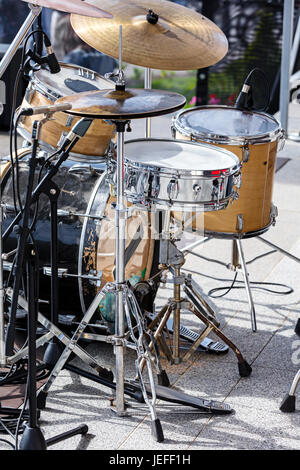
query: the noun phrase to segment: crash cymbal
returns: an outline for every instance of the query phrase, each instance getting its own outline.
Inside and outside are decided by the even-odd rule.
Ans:
[[[186,102],[185,97],[177,93],[159,90],[143,89],[135,89],[117,90],[113,89],[111,90],[101,90],[84,92],[58,99],[55,103],[71,103],[72,109],[67,112],[76,116],[96,118],[118,120],[134,119],[150,117],[166,114],[176,111],[184,106]]]
[[[206,67],[214,64],[223,58],[228,49],[228,42],[223,32],[211,21],[195,11],[178,4],[163,0],[88,0],[92,4],[101,7],[113,14],[113,19],[94,19],[75,15],[71,15],[71,23],[75,31],[82,40],[97,50],[118,59],[119,24],[123,26],[123,61],[148,68],[171,70],[191,70]],[[154,12],[148,15],[150,8]]]
[[[104,17],[109,18],[113,17],[111,14],[97,7],[97,5],[93,6],[88,3],[81,0],[22,0],[22,1],[39,6],[57,10],[69,13],[76,13],[80,15],[84,15],[96,18],[102,18]]]

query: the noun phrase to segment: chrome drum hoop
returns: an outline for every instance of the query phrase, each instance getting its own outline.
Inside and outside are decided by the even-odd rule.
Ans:
[[[285,135],[284,131],[281,127],[281,124],[275,117],[263,112],[251,111],[242,111],[236,108],[223,105],[209,105],[205,106],[200,106],[187,109],[180,111],[173,116],[172,119],[171,131],[174,138],[176,137],[176,132],[188,138],[192,141],[202,141],[211,144],[220,144],[237,146],[241,146],[255,144],[261,144],[275,141],[280,139],[284,139]],[[272,121],[274,125],[274,129],[270,132],[245,135],[228,135],[206,132],[200,132],[190,126],[186,125],[182,122],[184,117],[189,113],[200,112],[206,110],[218,110],[222,111],[233,110],[248,115],[256,116],[262,118]]]
[[[38,72],[30,72],[29,91],[36,91],[38,92],[50,101],[54,102],[65,95],[63,93],[52,88],[51,88],[38,77]],[[113,89],[114,85],[114,82],[102,76],[96,72],[84,67],[69,63],[59,62],[62,70],[69,69],[69,70],[78,71],[78,79],[85,79],[91,81],[95,81],[97,78],[111,86]],[[70,89],[70,95],[72,92]]]
[[[173,207],[183,210],[204,211],[213,211],[226,208],[229,203],[238,197],[238,191],[241,184],[241,164],[236,156],[231,152],[210,145],[171,139],[137,139],[125,142],[125,192],[128,199],[135,204],[150,210],[153,205],[166,209]],[[141,157],[146,144],[156,146],[156,152],[161,146],[161,152],[156,157],[164,153],[164,145],[168,151],[172,147],[178,146],[187,150],[193,149],[196,158],[201,159],[201,149],[208,154],[210,159],[220,156],[231,162],[225,169],[223,162],[217,170],[215,167],[215,160],[211,168],[204,169],[195,165],[191,169],[183,168],[165,167],[153,164],[127,158],[126,151],[130,145],[140,144]],[[163,159],[159,159],[158,164],[163,164]]]

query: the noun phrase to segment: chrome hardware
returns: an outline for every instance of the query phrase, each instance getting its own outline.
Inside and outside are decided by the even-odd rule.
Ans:
[[[241,187],[242,179],[242,174],[240,173],[233,175],[233,184],[239,189]]]
[[[57,212],[57,216],[60,217],[84,217],[92,219],[100,220],[107,219],[107,217],[105,216],[100,216],[82,213],[78,213],[76,212],[59,209]]]
[[[33,88],[31,83],[30,83],[27,88],[25,92],[25,93],[24,97],[27,103],[30,104],[31,104],[31,101],[33,96],[35,92],[35,90]]]
[[[159,194],[160,188],[159,176],[155,175],[152,182],[152,187],[151,194],[153,198],[157,198]]]
[[[126,175],[125,180],[126,188],[131,189],[131,188],[136,186],[136,172],[130,169],[129,170]]]
[[[271,205],[271,209],[270,213],[271,223],[274,227],[276,223],[276,219],[278,216],[278,210],[277,206],[275,206],[272,202]]]
[[[237,215],[237,223],[236,228],[238,232],[242,232],[244,225],[243,215],[242,214],[238,214],[240,215]]]
[[[70,115],[67,118],[65,126],[68,128],[72,126],[74,120],[74,116]]]
[[[172,124],[171,128],[171,132],[172,138],[174,138],[175,140],[176,134],[176,129]]]
[[[11,272],[13,264],[13,263],[5,261],[3,261],[3,271],[6,271]]]
[[[68,271],[68,269],[66,268],[58,268],[58,277],[62,278],[63,276],[67,275]],[[43,274],[47,276],[51,276],[52,275],[52,271],[51,267],[44,266],[43,269]]]
[[[179,186],[177,178],[172,178],[174,179],[171,179],[167,187],[167,192],[170,200],[171,200],[177,197],[179,190]]]
[[[96,78],[95,73],[89,70],[81,68],[75,70],[75,74],[76,74],[81,77],[86,78],[91,80],[95,80]]]
[[[248,143],[247,142],[244,146],[243,144],[242,151],[242,161],[244,162],[248,162],[250,154],[250,151]]]
[[[77,164],[72,166],[68,171],[68,173],[77,175],[82,176],[87,176],[91,175],[94,171],[91,165],[90,164],[80,163],[82,164]]]
[[[284,150],[283,149],[285,145],[286,139],[286,131],[283,129],[281,129],[280,142],[279,148],[278,151]]]
[[[68,134],[68,132],[64,131],[63,131],[58,142],[57,147],[61,147],[64,142],[65,139]]]
[[[149,187],[149,171],[146,171],[140,175],[140,177],[136,183],[136,189],[137,195],[141,195],[146,196],[148,195]]]

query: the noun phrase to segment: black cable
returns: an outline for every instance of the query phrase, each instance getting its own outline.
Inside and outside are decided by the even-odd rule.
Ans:
[[[19,446],[18,439],[19,438],[21,422],[22,422],[24,414],[27,404],[29,396],[29,389],[28,380],[27,380],[23,406],[22,410],[18,419],[17,422],[15,433],[15,450],[19,450]]]
[[[218,288],[212,289],[208,292],[208,296],[215,298],[223,297],[227,295],[234,287],[238,273],[236,272],[234,277],[232,281],[232,284],[228,287]],[[224,293],[217,296],[211,294],[214,294],[212,293],[226,289]]]
[[[12,169],[12,176],[13,196],[15,211],[17,214],[17,197],[21,211],[21,201],[18,183],[18,161],[16,152],[17,144],[17,126],[18,122],[14,123],[14,117],[16,106],[17,97],[20,81],[21,75],[24,74],[25,58],[26,50],[29,39],[37,33],[43,34],[44,37],[49,41],[48,35],[41,29],[35,29],[30,32],[26,37],[23,44],[21,61],[19,70],[18,70],[14,86],[13,96],[13,100],[11,113],[10,124],[10,157]],[[13,131],[14,133],[15,159],[14,163],[13,156],[13,151],[12,147],[13,137]],[[18,193],[16,198],[16,191]]]
[[[245,288],[242,286],[236,286],[235,283],[240,283],[244,284],[244,281],[237,280],[237,272],[233,279],[229,279],[219,278],[212,276],[199,272],[194,271],[187,269],[183,269],[184,271],[194,273],[199,275],[205,277],[222,282],[231,282],[230,286],[219,287],[210,290],[207,295],[214,298],[226,296],[232,289],[240,289]],[[287,285],[279,283],[251,281],[249,283],[252,288],[257,290],[261,290],[267,292],[277,295],[288,295],[294,292],[293,288]],[[186,250],[186,252],[210,262],[213,262],[228,267],[227,264],[215,259],[209,258],[189,250]],[[245,264],[250,264],[257,260],[274,253],[277,250],[272,250],[262,254],[255,257]],[[273,290],[266,287],[259,287],[261,286],[273,286],[282,287],[288,289],[285,292]],[[223,294],[218,296],[212,295],[217,292],[223,290],[227,291]]]

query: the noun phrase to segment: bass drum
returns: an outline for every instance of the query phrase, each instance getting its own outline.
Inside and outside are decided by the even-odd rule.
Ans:
[[[59,305],[60,321],[64,323],[68,314],[80,318],[85,312],[99,289],[109,281],[114,281],[115,265],[115,213],[114,208],[115,198],[110,192],[114,178],[114,164],[108,168],[104,163],[92,165],[77,162],[68,159],[60,168],[53,180],[61,190],[58,200],[58,258],[59,280]],[[127,242],[125,255],[126,271],[126,278],[133,285],[147,279],[157,271],[154,261],[154,240],[151,236],[149,213],[131,208],[127,223]],[[41,195],[39,202],[35,225],[32,234],[37,247],[40,270],[39,308],[42,313],[49,314],[50,290],[50,206],[47,196]],[[3,234],[15,217],[13,201],[11,165],[8,163],[3,166],[2,187],[2,202],[5,208],[6,217],[4,219]],[[24,202],[28,175],[28,164],[31,152],[27,150],[19,154],[19,183],[21,198]],[[102,302],[100,308],[102,318],[112,326],[114,322],[114,307],[112,299],[106,296]],[[17,242],[16,236],[13,231],[4,243],[4,252],[8,253],[16,248]],[[5,269],[10,272],[12,263],[5,263]],[[40,165],[36,172],[36,184],[41,170]],[[33,217],[35,210],[33,206],[31,216]]]
[[[112,81],[105,78],[97,73],[85,68],[76,65],[60,63],[61,71],[53,76],[47,69],[41,69],[35,72],[31,72],[28,86],[21,107],[44,106],[53,105],[57,99],[84,91],[114,89],[115,85]],[[115,126],[107,121],[95,119],[86,134],[74,147],[71,154],[73,159],[93,162],[98,160],[98,157],[106,156],[111,142],[115,135]],[[73,126],[80,119],[63,112],[58,112],[53,115],[52,119],[45,123],[42,127],[41,131],[40,144],[43,149],[50,151],[57,148],[60,138],[68,134]],[[18,132],[26,141],[31,141],[32,126],[34,121],[41,118],[43,116],[36,115],[22,118],[18,127]]]

